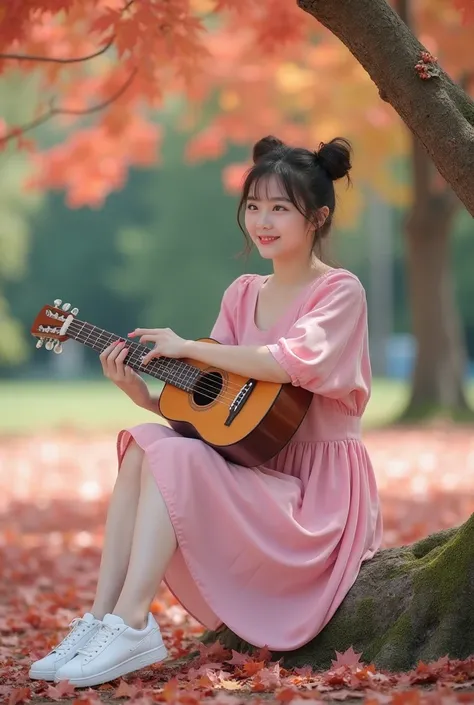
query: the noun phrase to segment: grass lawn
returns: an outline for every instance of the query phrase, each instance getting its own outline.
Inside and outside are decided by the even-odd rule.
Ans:
[[[35,432],[60,428],[94,429],[115,431],[121,427],[143,422],[156,421],[157,417],[133,405],[128,398],[110,383],[105,380],[97,381],[73,381],[69,382],[53,381],[0,382],[0,434]],[[393,420],[401,409],[407,397],[408,389],[405,384],[386,380],[375,380],[373,388],[373,394],[364,418],[366,428],[384,425]]]

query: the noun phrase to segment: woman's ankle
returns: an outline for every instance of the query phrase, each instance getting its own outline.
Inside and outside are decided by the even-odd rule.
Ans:
[[[108,609],[103,607],[103,606],[93,604],[90,610],[90,613],[96,618],[94,619],[103,620],[105,614],[110,613],[112,612],[112,608]]]
[[[138,630],[142,630],[146,628],[148,621],[148,613],[138,612],[136,610],[130,611],[117,606],[111,613],[116,616],[122,618],[125,624],[133,629]]]

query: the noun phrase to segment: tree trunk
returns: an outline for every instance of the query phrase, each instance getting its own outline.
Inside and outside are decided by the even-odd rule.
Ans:
[[[462,88],[454,83],[447,74],[440,69],[439,76],[422,80],[415,68],[425,50],[398,14],[383,0],[297,0],[298,6],[313,16],[340,39],[369,74],[379,90],[381,97],[390,103],[427,151],[440,173],[451,186],[470,213],[474,215],[474,103]]]
[[[464,380],[467,358],[460,318],[455,299],[450,250],[450,237],[457,208],[457,201],[450,188],[443,185],[436,187],[436,178],[441,181],[424,150],[414,137],[412,156],[414,183],[414,202],[406,224],[406,255],[413,331],[417,345],[417,352],[410,400],[403,416],[407,421],[440,414],[460,419],[468,413],[468,407],[464,392]]]
[[[329,668],[336,651],[343,652],[352,646],[366,664],[374,663],[377,668],[403,672],[414,667],[420,659],[426,663],[448,655],[451,659],[465,659],[474,653],[474,515],[462,526],[434,534],[410,546],[380,550],[373,558],[362,565],[358,578],[329,623],[311,642],[293,652],[273,652],[272,660],[282,659],[285,667],[310,665],[316,670]],[[202,640],[209,644],[218,640],[226,647],[245,652],[254,649],[228,629],[217,632],[207,632]]]

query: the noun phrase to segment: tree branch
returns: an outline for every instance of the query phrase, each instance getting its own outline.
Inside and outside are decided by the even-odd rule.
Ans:
[[[113,44],[115,40],[115,35],[112,36],[104,47],[92,54],[80,57],[70,58],[62,58],[50,57],[31,55],[10,53],[4,54],[0,54],[0,60],[13,60],[37,62],[44,62],[65,64],[78,63],[84,62],[95,58],[105,53]]]
[[[82,116],[98,112],[106,108],[121,97],[132,83],[137,72],[137,68],[135,67],[125,82],[113,95],[104,101],[86,109],[71,109],[51,106],[49,110],[30,122],[22,126],[12,129],[0,138],[0,148],[4,146],[8,141],[19,138],[20,136],[45,123],[55,116],[62,115]]]
[[[68,64],[85,62],[98,57],[106,52],[115,43],[116,36],[112,35],[105,45],[99,50],[91,54],[82,57],[64,58],[49,57],[14,53],[0,53],[0,60],[8,60],[29,61],[34,62]],[[121,14],[127,12],[135,0],[128,0],[128,1],[123,8]]]
[[[418,76],[415,67],[425,49],[398,15],[385,0],[360,0],[356,3],[352,0],[297,0],[298,6],[310,14],[340,39],[369,74],[385,100],[389,102],[412,132],[421,142],[441,174],[452,187],[469,212],[474,216],[474,120],[474,101],[440,68],[439,76],[423,80]]]

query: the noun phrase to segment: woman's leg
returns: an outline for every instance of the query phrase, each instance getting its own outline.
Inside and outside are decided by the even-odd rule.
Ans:
[[[98,619],[102,619],[106,613],[112,612],[122,589],[129,563],[134,529],[140,492],[141,473],[144,451],[134,442],[130,442],[120,467],[108,511],[105,529],[105,537],[95,598],[90,612]]]
[[[150,606],[166,571],[167,566],[177,547],[177,541],[164,499],[153,477],[145,456],[142,467],[141,487],[130,558],[128,569],[121,593],[112,613],[122,618],[126,624],[136,629],[141,629],[145,627]]]

